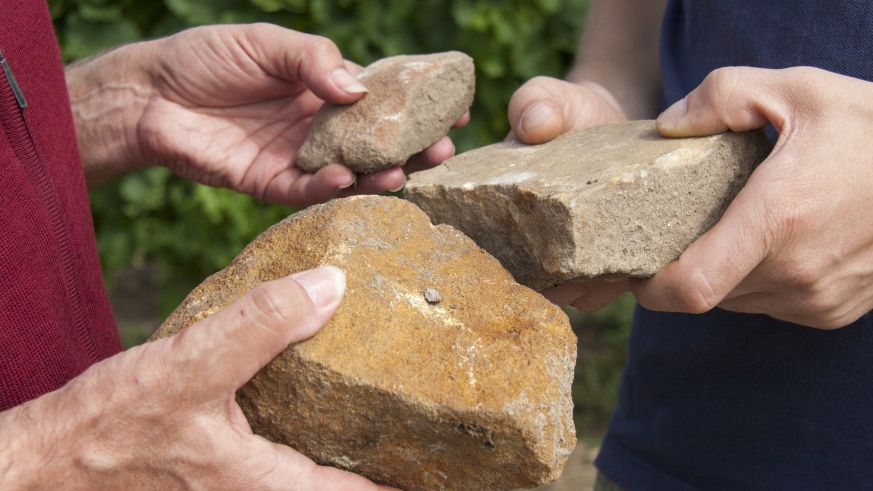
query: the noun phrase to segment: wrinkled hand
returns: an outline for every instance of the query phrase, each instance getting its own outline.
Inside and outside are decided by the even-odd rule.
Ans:
[[[142,160],[160,163],[186,178],[209,185],[228,187],[269,202],[299,206],[325,201],[340,194],[373,193],[400,189],[406,181],[403,169],[395,168],[359,177],[339,163],[328,165],[314,174],[303,173],[293,165],[297,151],[306,137],[312,116],[323,103],[348,104],[361,98],[366,90],[349,72],[360,72],[360,67],[344,60],[336,46],[326,38],[297,32],[268,24],[197,27],[163,39],[129,46],[114,57],[144,58],[139,64],[146,73],[145,103],[132,138],[133,153]],[[409,160],[407,171],[430,167],[452,156],[455,150],[450,139],[444,138]]]
[[[663,135],[677,137],[714,134],[728,130],[743,131],[773,124],[780,136],[770,156],[758,167],[716,225],[694,243],[674,263],[650,280],[635,282],[632,289],[639,302],[648,309],[701,313],[717,307],[732,311],[764,314],[810,327],[837,328],[851,323],[873,308],[873,191],[873,153],[869,150],[873,135],[873,83],[807,67],[778,70],[727,68],[712,72],[698,88],[664,112],[657,121]]]
[[[525,143],[536,144],[547,142],[568,131],[589,127],[626,121],[625,115],[612,95],[601,86],[592,82],[573,83],[549,77],[537,77],[530,80],[517,90],[510,102],[508,112],[509,121],[513,131],[512,136]],[[629,289],[629,282],[625,280],[570,282],[541,292],[558,305],[569,305],[586,310],[597,310],[611,301],[617,296]]]
[[[375,490],[384,489],[359,476],[333,468],[318,466],[296,451],[254,435],[235,400],[235,391],[289,344],[311,337],[334,313],[343,297],[345,278],[337,268],[324,267],[263,284],[232,305],[172,337],[141,345],[97,364],[59,390],[0,414],[0,438],[4,443],[0,453],[0,487],[46,489],[132,489],[297,489]]]

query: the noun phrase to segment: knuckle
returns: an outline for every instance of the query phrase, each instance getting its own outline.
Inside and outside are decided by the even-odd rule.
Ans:
[[[261,31],[268,31],[272,30],[281,29],[280,27],[274,24],[266,22],[261,21],[259,22],[255,22],[250,24],[250,28],[256,31],[260,30]]]
[[[676,305],[678,310],[686,313],[699,314],[705,313],[713,309],[718,304],[718,299],[712,286],[703,274],[698,274],[692,276],[677,286],[675,296]]]
[[[815,107],[832,107],[834,100],[834,88],[830,73],[819,68],[804,66],[802,67],[793,67],[784,69],[785,78],[788,82],[786,89],[793,102],[792,106],[815,112]]]
[[[821,318],[839,317],[838,312],[841,303],[832,295],[825,292],[817,292],[806,296],[804,300],[806,305],[806,309],[814,315]]]
[[[787,77],[801,83],[819,85],[822,77],[828,74],[829,72],[815,67],[807,66],[797,66],[795,67],[784,68],[784,72]]]
[[[340,58],[339,51],[335,44],[329,39],[323,36],[317,35],[309,35],[308,46],[308,55],[312,61],[316,62],[328,60],[332,58]]]
[[[533,99],[551,98],[551,92],[550,88],[557,80],[546,76],[537,76],[524,83],[513,95],[510,101],[510,106],[518,106],[521,104],[527,104]]]
[[[664,276],[665,273],[631,288],[639,304],[651,310],[701,314],[707,312],[716,306],[720,299],[715,293],[709,282],[702,274],[688,275],[673,273],[667,273],[669,277]]]
[[[238,32],[246,39],[261,40],[269,39],[269,36],[273,35],[277,26],[266,22],[254,22],[254,23],[243,25]]]
[[[272,288],[271,283],[265,283],[252,290],[248,295],[247,306],[243,307],[241,315],[250,320],[258,327],[269,329],[296,323],[306,306],[299,296],[284,289]]]
[[[715,305],[708,297],[702,294],[699,290],[691,288],[685,288],[678,291],[676,297],[677,311],[693,314],[703,314],[713,309]]]
[[[160,340],[134,347],[91,367],[95,371],[86,371],[80,379],[84,383],[80,388],[102,394],[103,404],[108,411],[129,411],[134,404],[141,415],[160,417],[166,412],[167,406],[159,402],[179,396],[179,392],[174,384],[167,383],[175,377],[168,363],[171,359],[167,350],[170,344],[168,340]]]
[[[552,77],[540,75],[532,78],[526,83],[523,85],[533,87],[547,87],[555,84],[561,82],[557,79]]]
[[[818,273],[817,269],[808,264],[800,262],[791,262],[793,263],[783,269],[781,273],[780,283],[786,287],[804,291],[805,298],[810,299],[816,295],[808,293],[813,289],[818,277]]]
[[[739,69],[734,67],[722,67],[714,70],[705,78],[704,85],[707,89],[709,96],[715,100],[723,101],[728,100],[730,96],[736,88],[739,75]]]
[[[845,313],[846,306],[844,301],[834,288],[830,288],[822,281],[815,281],[802,289],[804,290],[802,294],[803,310],[813,317],[826,320],[831,319],[843,318]]]
[[[734,67],[722,67],[711,72],[705,79],[703,83],[705,97],[708,103],[722,121],[728,126],[732,126],[731,109],[731,104],[737,89],[740,85],[741,69]]]
[[[841,313],[830,313],[832,314],[827,314],[812,316],[809,318],[813,320],[808,325],[813,328],[825,330],[836,330],[845,327],[853,322],[853,318]]]
[[[166,356],[166,349],[148,349],[151,348],[166,348],[166,344],[155,346],[143,345],[129,350],[131,368],[136,367],[132,370],[125,370],[130,379],[130,387],[137,387],[142,389],[146,392],[151,392],[152,389],[156,389],[164,385],[166,381],[166,375],[163,364],[159,361]],[[135,369],[137,368],[145,368],[148,367],[151,369]]]

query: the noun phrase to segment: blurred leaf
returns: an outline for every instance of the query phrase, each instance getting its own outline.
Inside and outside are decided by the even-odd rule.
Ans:
[[[251,0],[252,4],[264,11],[269,12],[275,12],[280,10],[287,5],[287,2],[283,0]]]
[[[65,35],[63,39],[62,53],[67,58],[84,58],[104,49],[138,40],[141,34],[133,23],[125,19],[121,19],[111,22],[97,22],[83,19],[79,13],[72,13],[64,19],[65,29]]]
[[[78,11],[82,18],[89,21],[100,22],[117,21],[123,19],[121,6],[115,5],[97,5],[84,3]]]

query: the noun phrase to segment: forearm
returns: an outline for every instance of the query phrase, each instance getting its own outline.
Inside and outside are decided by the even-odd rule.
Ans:
[[[66,70],[66,76],[79,148],[87,182],[90,186],[109,177],[148,165],[137,144],[137,125],[151,94],[151,84],[145,69],[155,56],[151,43],[145,42],[122,47],[69,66]]]
[[[652,118],[657,115],[661,88],[659,61],[660,31],[666,0],[594,0],[591,5],[575,62],[567,77],[569,81],[578,83],[586,81],[592,82],[607,90],[620,107],[628,119]]]

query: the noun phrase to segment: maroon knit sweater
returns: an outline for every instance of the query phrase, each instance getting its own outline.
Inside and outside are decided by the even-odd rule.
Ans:
[[[62,386],[93,363],[118,352],[121,348],[100,271],[82,166],[80,161],[61,59],[45,0],[18,0],[3,3],[3,21],[0,25],[0,45],[6,64],[0,72],[0,254],[0,410],[16,405]],[[21,97],[16,97],[13,78],[17,80]]]

